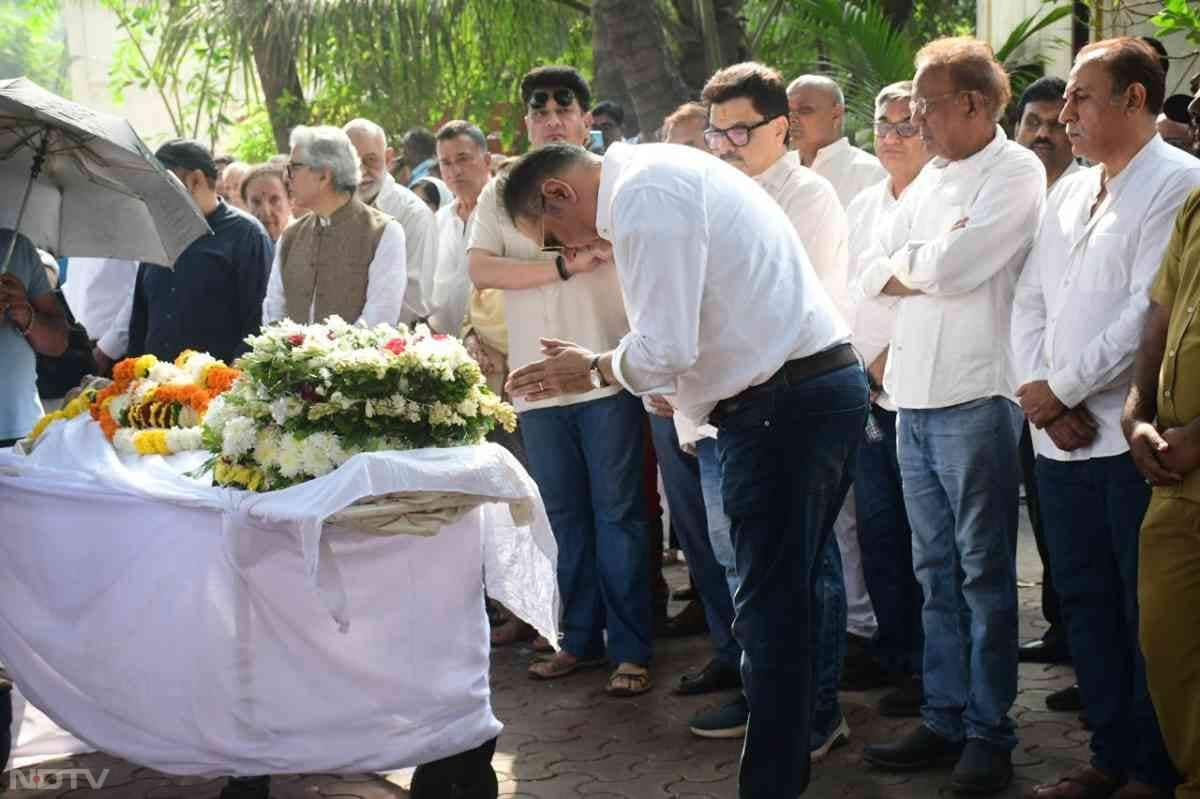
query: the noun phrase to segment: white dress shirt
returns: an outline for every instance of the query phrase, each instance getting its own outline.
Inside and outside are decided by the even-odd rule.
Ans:
[[[1045,431],[1033,430],[1034,451],[1046,457],[1066,461],[1113,456],[1129,451],[1119,421],[1149,303],[1148,293],[1170,239],[1177,212],[1189,194],[1200,186],[1200,161],[1154,136],[1107,186],[1107,195],[1091,214],[1101,188],[1102,166],[1095,166],[1055,182],[1042,224],[1016,289],[1011,333],[1021,383],[1046,379],[1052,392],[1069,408],[1084,402],[1099,424],[1098,436],[1090,446],[1069,452],[1058,449]]]
[[[509,368],[513,370],[543,359],[540,343],[542,337],[571,341],[597,353],[613,349],[630,328],[615,265],[605,265],[593,271],[575,275],[566,281],[559,280],[529,289],[504,291],[505,314],[507,319]],[[519,232],[502,206],[496,193],[497,183],[494,179],[485,187],[478,200],[467,250],[477,249],[499,256],[529,261],[552,260],[556,254],[542,252],[539,246]],[[545,407],[564,406],[615,395],[623,389],[619,385],[533,402],[516,397],[514,404],[519,412]]]
[[[456,198],[437,213],[439,255],[432,287],[429,319],[434,329],[455,336],[460,335],[473,286],[469,273],[466,247],[475,216],[474,209],[465,221],[459,216],[459,202]]]
[[[1048,191],[1052,192],[1054,188],[1064,181],[1065,179],[1085,169],[1078,162],[1072,159],[1066,168],[1054,182],[1049,185]]]
[[[894,196],[891,176],[862,191],[851,203],[846,213],[850,229],[855,232],[850,238],[850,268],[851,282],[858,277],[864,265],[863,256],[877,243],[881,231],[887,228],[892,215],[899,206],[899,200]],[[874,361],[891,342],[901,298],[882,294],[862,299],[854,305],[851,316],[852,342],[867,366]],[[875,404],[894,413],[898,408],[884,390],[876,396]],[[901,197],[911,189],[910,183]]]
[[[844,208],[862,191],[887,177],[886,170],[874,155],[851,145],[845,136],[835,142],[819,150],[814,159],[811,169],[830,182],[833,186]]]
[[[370,326],[381,323],[396,324],[404,305],[407,279],[405,233],[399,222],[392,220],[387,223],[368,269],[368,283],[366,300],[358,320],[345,320],[350,322],[361,321]],[[322,321],[314,318],[315,306],[311,303],[303,314],[287,308],[281,272],[281,248],[276,247],[263,306],[263,325],[287,318],[305,324]],[[338,264],[317,265],[336,269]]]
[[[62,284],[63,295],[76,321],[83,325],[92,339],[104,339],[112,330],[115,348],[119,348],[118,356],[124,353],[128,335],[129,313],[124,316],[124,325],[119,321],[122,308],[133,295],[139,263],[120,259],[71,257],[68,262],[67,281]],[[122,328],[117,335],[116,327]]]
[[[848,287],[848,232],[847,217],[833,185],[814,171],[802,165],[798,153],[793,151],[782,157],[754,179],[782,208],[798,234],[811,263],[826,290],[844,319],[849,320],[851,309]]]
[[[810,356],[849,340],[849,330],[818,280],[800,241],[780,206],[750,178],[731,166],[693,148],[670,144],[612,145],[604,157],[598,197],[596,228],[611,243],[632,330],[617,347],[612,366],[619,382],[636,394],[668,394],[680,413],[695,422],[703,422],[717,402],[767,380],[789,360]]]
[[[404,231],[406,244],[407,284],[404,293],[404,302],[399,321],[410,326],[417,320],[426,318],[430,312],[429,308],[439,256],[437,223],[433,213],[423,200],[409,189],[396,183],[392,176],[385,172],[381,189],[371,205],[391,216],[399,222]]]

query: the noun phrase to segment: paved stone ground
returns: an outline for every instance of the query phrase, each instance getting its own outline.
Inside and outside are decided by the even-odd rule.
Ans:
[[[651,693],[634,699],[609,699],[602,693],[607,674],[596,670],[551,683],[533,683],[524,674],[531,652],[517,647],[493,653],[493,701],[496,714],[506,725],[493,762],[501,780],[500,796],[515,799],[701,799],[708,797],[731,799],[736,795],[735,775],[741,742],[700,740],[689,735],[685,722],[693,712],[724,697],[676,698],[668,688],[680,672],[703,664],[708,651],[705,637],[662,642],[653,668],[657,686]],[[882,719],[872,705],[881,692],[842,694],[843,705],[852,731],[852,741],[816,766],[807,796],[817,799],[926,799],[951,794],[946,786],[949,770],[909,775],[890,774],[867,768],[860,755],[864,742],[886,740],[907,730],[916,721]],[[1035,783],[1088,759],[1087,736],[1074,715],[1047,712],[1044,696],[1072,682],[1070,668],[1022,665],[1015,717],[1019,725],[1020,744],[1014,755],[1017,779],[1003,797],[1019,797]],[[111,769],[103,789],[14,789],[7,774],[0,778],[0,791],[15,799],[58,797],[109,799],[217,799],[223,780],[170,777],[99,753],[48,763],[40,767]],[[272,794],[275,799],[384,799],[406,797],[410,771],[384,777],[369,775],[301,775],[276,778]],[[1044,626],[1038,607],[1041,571],[1028,525],[1022,528],[1019,568],[1021,580],[1022,638],[1034,635]],[[676,586],[687,578],[681,566],[670,566],[667,575]]]

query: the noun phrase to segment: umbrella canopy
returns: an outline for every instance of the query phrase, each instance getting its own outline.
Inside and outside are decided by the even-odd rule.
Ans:
[[[17,229],[40,247],[60,256],[103,257],[150,262],[170,266],[191,242],[211,231],[181,182],[158,162],[126,120],[92,110],[48,92],[25,78],[0,80],[0,226]]]

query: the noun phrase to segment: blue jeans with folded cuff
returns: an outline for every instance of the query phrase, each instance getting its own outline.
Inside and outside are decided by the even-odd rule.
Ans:
[[[990,397],[940,409],[899,410],[899,458],[906,504],[913,532],[913,563],[924,597],[923,723],[936,734],[951,740],[976,739],[1009,751],[1016,746],[1015,726],[1008,714],[1017,692],[1018,616],[1015,556],[1019,474],[1018,441],[1023,417],[1017,405],[1002,397]]]
[[[607,653],[610,661],[648,665],[652,651],[652,627],[649,589],[645,490],[643,484],[644,409],[640,400],[625,392],[614,396],[569,405],[525,411],[520,416],[520,425],[532,475],[542,496],[558,546],[558,582],[563,605],[563,649],[579,658],[596,658],[606,654],[604,631],[607,627]]]
[[[1138,640],[1138,564],[1139,532],[1152,493],[1129,454],[1064,463],[1038,455],[1035,468],[1053,577],[1066,622],[1079,687],[1092,733],[1093,765],[1114,775],[1130,777],[1168,792],[1178,781],[1164,744],[1146,682],[1145,665]]]
[[[742,651],[732,636],[733,610],[732,596],[728,589],[724,567],[717,562],[710,540],[706,505],[701,483],[700,465],[697,458],[683,451],[680,447],[674,421],[669,418],[650,415],[652,436],[674,529],[704,610],[716,659],[730,668],[737,668]]]
[[[873,651],[883,668],[895,676],[920,675],[924,642],[922,623],[922,593],[913,571],[913,539],[904,502],[904,496],[897,453],[896,413],[873,405],[872,412],[883,438],[875,443],[864,438],[857,457],[854,495],[857,507],[858,532],[865,580],[875,613],[878,627],[873,643]]]
[[[739,799],[794,797],[808,786],[811,737],[811,695],[813,676],[813,632],[817,619],[813,601],[819,561],[832,535],[833,522],[844,499],[867,409],[867,387],[863,369],[855,364],[804,380],[785,380],[740,399],[718,416],[717,454],[721,467],[723,507],[729,516],[739,584],[735,597],[734,635],[743,647],[742,675],[750,713],[739,773]]]

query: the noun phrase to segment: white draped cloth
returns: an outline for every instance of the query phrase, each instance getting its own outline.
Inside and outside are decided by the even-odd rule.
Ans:
[[[553,641],[560,609],[555,578],[556,548],[536,486],[510,454],[496,446],[359,455],[325,478],[264,495],[211,487],[181,474],[204,460],[203,453],[142,457],[117,455],[89,418],[53,423],[30,457],[0,450],[0,657],[27,698],[60,725],[95,747],[164,772],[190,775],[384,771],[420,764],[472,748],[500,733],[489,702],[487,622],[483,605],[483,588]],[[491,499],[432,536],[385,536],[323,525],[322,520],[360,498],[397,492],[458,492]]]

